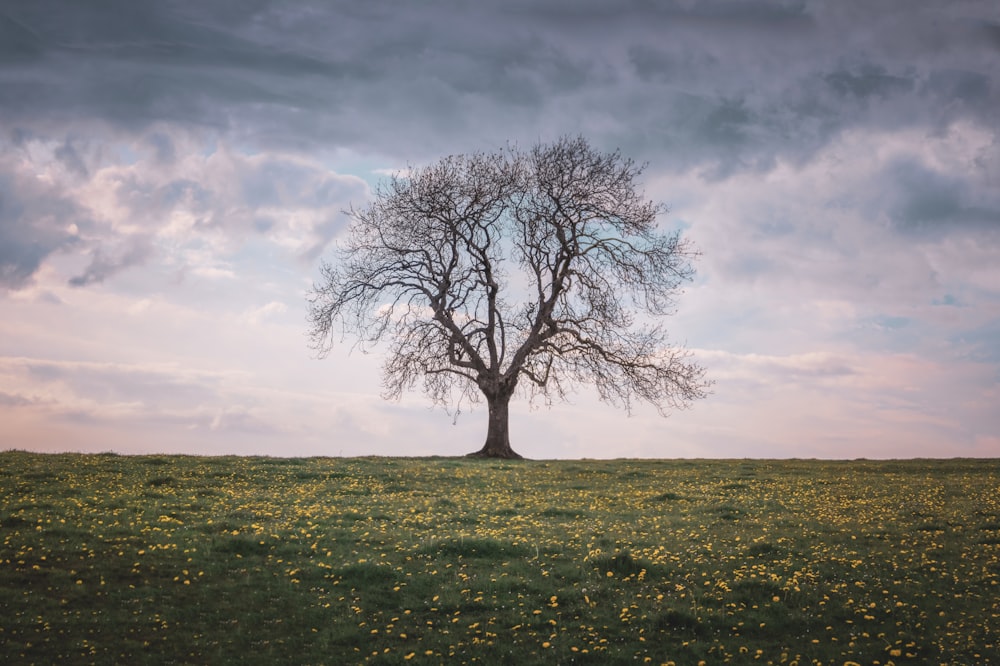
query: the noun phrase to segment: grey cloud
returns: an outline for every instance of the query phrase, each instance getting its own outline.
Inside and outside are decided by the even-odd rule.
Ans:
[[[68,171],[82,178],[89,178],[89,170],[83,158],[68,139],[63,145],[56,149],[55,153],[55,157],[61,161]]]
[[[938,101],[942,104],[930,110],[931,118],[940,127],[945,127],[957,116],[967,116],[993,129],[996,137],[1000,124],[995,110],[1000,107],[1000,83],[985,72],[965,69],[943,68],[929,74],[921,84],[920,95],[926,102]]]
[[[131,201],[134,210],[138,214],[142,206],[147,203],[153,203],[156,208],[167,211],[181,205],[198,212],[209,210],[216,201],[216,195],[210,190],[194,180],[182,178],[170,182],[165,185],[151,189],[134,182],[130,183],[133,188],[127,191],[127,196],[137,196],[136,200]],[[145,200],[145,195],[150,195],[151,202]]]
[[[317,260],[338,232],[347,226],[348,221],[344,215],[336,215],[317,225],[313,230],[313,239],[299,255],[299,259],[306,263],[311,264]]]
[[[58,240],[49,238],[35,239],[26,239],[21,235],[21,231],[8,221],[8,217],[0,217],[0,285],[9,289],[17,289],[26,285],[47,255],[62,245]],[[4,212],[0,207],[0,215]]]
[[[153,148],[155,156],[154,161],[160,165],[168,165],[173,164],[176,159],[176,151],[174,143],[170,136],[162,132],[154,132],[146,138],[148,144]]]
[[[96,283],[100,283],[127,268],[140,264],[150,256],[151,248],[148,240],[141,238],[128,240],[128,246],[118,253],[110,256],[100,245],[92,251],[90,263],[83,273],[73,277],[68,281],[71,286],[80,287]]]
[[[994,187],[992,191],[975,191],[967,179],[954,175],[937,172],[916,161],[898,161],[889,167],[888,175],[896,189],[895,201],[890,211],[897,229],[903,232],[935,236],[957,231],[975,230],[992,232],[1000,236],[1000,187]],[[983,200],[983,194],[992,195],[992,199]]]
[[[802,159],[839,132],[858,123],[942,122],[968,116],[987,124],[997,101],[996,76],[981,55],[995,51],[996,17],[979,5],[954,3],[946,9],[930,3],[883,4],[784,2],[714,3],[660,3],[530,2],[382,4],[330,3],[106,3],[38,2],[6,10],[3,23],[12,64],[0,70],[0,108],[20,124],[89,116],[138,130],[158,121],[196,123],[260,145],[317,150],[325,145],[360,146],[407,159],[476,148],[508,139],[535,141],[542,132],[567,133],[602,125],[606,141],[652,153],[666,148],[675,169],[710,164],[722,175],[743,168],[767,168],[778,155]]]
[[[941,68],[922,74],[906,61],[881,62],[860,56],[809,59],[805,53],[788,57],[806,57],[807,69],[797,63],[770,79],[750,75],[741,83],[727,80],[726,70],[740,72],[742,64],[719,60],[719,54],[696,49],[683,54],[645,46],[630,49],[630,61],[638,77],[657,93],[638,97],[630,113],[636,120],[633,141],[637,152],[655,155],[658,162],[681,169],[699,165],[710,175],[725,176],[738,171],[769,169],[779,157],[797,164],[808,160],[848,129],[896,130],[908,127],[923,127],[936,132],[966,118],[1000,137],[994,111],[1000,104],[1000,90],[990,74]],[[714,84],[703,90],[702,79]],[[646,106],[655,98],[657,106]]]
[[[258,215],[253,218],[251,225],[254,231],[258,233],[263,234],[275,228],[276,222],[273,218],[265,215]]]
[[[39,35],[28,25],[5,12],[0,12],[0,58],[3,62],[14,63],[20,63],[37,60],[44,54],[45,47]]]
[[[33,180],[20,177],[16,174],[2,172],[3,165],[0,161],[0,287],[8,289],[20,289],[30,284],[35,273],[46,258],[54,252],[71,247],[79,241],[67,228],[74,219],[80,219],[81,213],[77,206],[63,197],[57,192]]]
[[[985,22],[981,24],[981,29],[984,40],[991,45],[998,51],[1000,51],[1000,23]]]
[[[866,63],[856,70],[842,69],[831,73],[824,76],[826,83],[837,93],[843,96],[850,96],[862,99],[867,99],[875,96],[886,97],[911,91],[914,87],[913,79],[903,76],[898,76],[887,73],[885,69],[877,65]]]

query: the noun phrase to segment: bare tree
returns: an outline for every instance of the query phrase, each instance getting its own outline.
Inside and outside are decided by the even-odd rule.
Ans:
[[[508,402],[519,388],[533,398],[562,399],[574,383],[593,383],[602,399],[629,410],[636,398],[656,405],[661,413],[705,396],[710,383],[686,350],[669,344],[663,327],[646,315],[670,315],[681,284],[693,277],[694,250],[678,233],[663,234],[655,226],[663,207],[645,199],[635,183],[643,168],[618,153],[598,153],[582,138],[563,138],[552,144],[539,144],[527,153],[513,149],[444,158],[435,164],[396,175],[378,187],[371,205],[350,211],[353,223],[335,264],[322,264],[322,279],[310,296],[310,330],[314,347],[323,355],[346,334],[355,335],[363,348],[386,340],[390,345],[384,367],[385,396],[397,398],[420,381],[431,400],[447,407],[485,399],[489,410],[486,444],[473,456],[519,458],[509,445]]]

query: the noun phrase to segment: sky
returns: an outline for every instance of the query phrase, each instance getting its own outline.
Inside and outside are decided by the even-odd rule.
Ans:
[[[485,409],[467,407],[455,419],[415,391],[396,402],[381,399],[380,352],[354,352],[349,341],[321,360],[309,347],[306,296],[348,226],[347,208],[365,206],[381,178],[447,156],[577,136],[647,164],[641,183],[647,196],[668,206],[663,230],[680,229],[703,253],[666,329],[709,371],[713,395],[663,419],[651,406],[626,412],[601,403],[587,386],[554,407],[512,403],[511,445],[530,458],[820,458],[999,457],[1000,441],[1000,6],[989,1],[777,2],[534,0],[363,2],[261,0],[176,2],[38,0],[0,4],[0,450],[296,456],[457,455],[479,449],[486,435]]]

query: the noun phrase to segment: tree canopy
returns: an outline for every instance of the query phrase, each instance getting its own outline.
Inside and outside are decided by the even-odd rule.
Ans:
[[[629,410],[637,399],[654,405],[663,413],[704,397],[710,384],[687,350],[670,342],[660,319],[672,313],[682,284],[691,279],[696,251],[678,232],[665,233],[656,225],[664,206],[646,199],[636,184],[643,168],[617,152],[597,152],[585,139],[565,137],[524,152],[515,148],[442,158],[436,163],[397,174],[378,186],[369,205],[349,211],[352,223],[334,262],[321,264],[322,279],[310,294],[309,320],[313,346],[323,355],[347,335],[364,347],[387,342],[383,375],[386,397],[395,398],[419,384],[433,402],[456,409],[464,401],[488,403],[489,421],[486,442],[474,456],[519,457],[510,446],[507,405],[517,391],[546,401],[561,400],[574,384],[593,384],[602,400]]]

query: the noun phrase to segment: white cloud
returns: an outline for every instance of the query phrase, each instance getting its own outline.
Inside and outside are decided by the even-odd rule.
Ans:
[[[287,307],[284,302],[272,301],[264,305],[250,310],[244,313],[242,319],[251,325],[257,326],[271,316],[281,314],[287,311]]]

